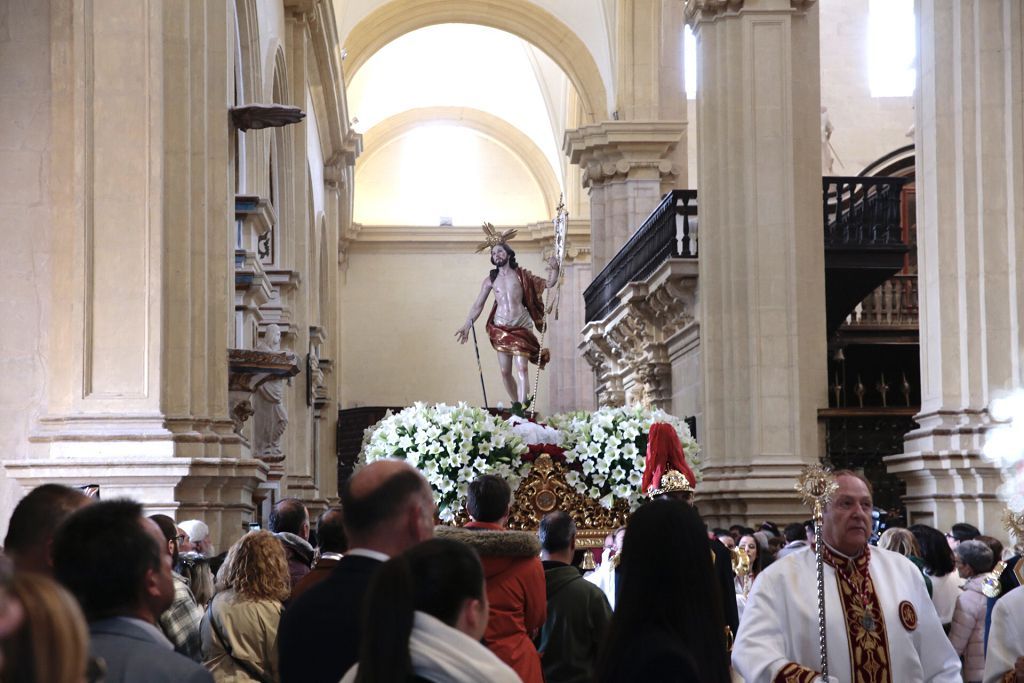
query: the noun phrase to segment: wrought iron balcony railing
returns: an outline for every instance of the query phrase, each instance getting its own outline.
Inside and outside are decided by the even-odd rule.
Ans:
[[[903,244],[904,238],[901,225],[901,191],[908,179],[895,177],[860,177],[828,176],[822,178],[824,238],[826,248],[855,248],[888,247]]]
[[[586,322],[605,318],[618,303],[617,295],[628,283],[645,279],[669,258],[697,258],[697,190],[688,189],[670,191],[634,234],[584,291]]]
[[[900,260],[907,249],[901,223],[901,191],[908,179],[899,177],[853,177],[831,176],[822,178],[824,246],[827,252],[841,260],[826,261],[827,268],[851,268],[866,271],[876,270],[870,277],[875,282],[853,283],[867,288],[858,294],[848,281],[841,284],[845,294],[855,296],[839,315],[836,325],[842,321],[848,311],[882,280],[898,269]],[[672,190],[663,200],[584,292],[586,322],[604,318],[618,303],[617,295],[627,283],[641,280],[649,275],[668,258],[697,258],[698,203],[696,190]]]

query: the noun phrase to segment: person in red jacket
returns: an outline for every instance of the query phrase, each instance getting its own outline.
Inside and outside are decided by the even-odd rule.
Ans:
[[[540,543],[535,534],[528,532],[510,531],[506,529],[511,503],[511,490],[507,482],[495,475],[481,475],[469,485],[467,507],[472,520],[464,528],[440,527],[435,535],[460,541],[474,548],[480,556],[484,570],[489,608],[489,619],[483,642],[490,650],[513,669],[525,683],[543,683],[541,661],[532,639],[546,620],[547,608],[545,574],[539,557]]]

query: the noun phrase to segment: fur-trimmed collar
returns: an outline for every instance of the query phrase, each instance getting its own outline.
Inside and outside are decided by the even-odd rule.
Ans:
[[[459,541],[471,546],[483,557],[538,557],[540,552],[540,543],[538,538],[533,532],[517,531],[502,531],[483,529],[469,529],[457,527],[439,526],[435,528],[435,537]]]

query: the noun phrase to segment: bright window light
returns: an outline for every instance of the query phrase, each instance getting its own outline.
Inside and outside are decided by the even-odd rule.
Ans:
[[[684,27],[684,82],[686,94],[688,99],[695,99],[697,90],[697,49],[695,36],[693,34],[691,29],[688,25]]]
[[[913,94],[916,81],[916,38],[913,0],[869,0],[868,51],[869,85],[872,97],[907,97]]]

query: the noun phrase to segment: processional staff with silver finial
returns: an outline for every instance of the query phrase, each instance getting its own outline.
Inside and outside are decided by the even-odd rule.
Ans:
[[[549,313],[554,309],[557,320],[557,295],[562,282],[563,272],[563,264],[565,259],[567,242],[566,242],[568,214],[565,208],[562,195],[560,195],[559,202],[553,222],[554,236],[553,255],[557,261],[558,275],[554,293],[548,292],[548,303],[544,307],[544,326],[540,333],[539,345],[542,352],[548,322],[547,318]],[[540,377],[542,366],[538,363],[537,373],[535,377],[533,395],[530,414],[531,419],[535,417],[537,408]]]
[[[833,475],[830,471],[819,464],[806,466],[801,474],[795,487],[800,494],[805,504],[812,508],[814,522],[819,636],[821,659],[821,672],[823,680],[828,681],[828,666],[824,585],[822,523],[823,511],[837,489],[837,484]]]

